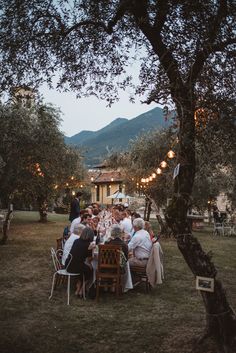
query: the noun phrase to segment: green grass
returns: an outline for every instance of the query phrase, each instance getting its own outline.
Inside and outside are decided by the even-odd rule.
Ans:
[[[103,295],[99,304],[90,300],[83,301],[75,298],[72,290],[70,306],[66,306],[66,288],[60,287],[54,293],[52,300],[48,301],[53,271],[50,255],[50,247],[56,245],[56,238],[61,236],[63,230],[67,223],[68,215],[51,215],[47,224],[38,223],[38,214],[33,212],[17,212],[14,216],[7,245],[0,247],[1,268],[0,277],[0,353],[39,353],[43,352],[56,353],[72,352],[83,353],[91,352],[138,353],[189,353],[197,337],[203,332],[205,319],[204,309],[200,294],[195,289],[195,281],[177,248],[174,240],[170,239],[161,241],[165,257],[165,282],[147,294],[143,285],[125,294],[118,300],[111,294]],[[236,237],[222,238],[212,238],[210,230],[206,232],[195,232],[206,252],[213,250],[213,259],[218,271],[218,277],[222,279],[232,306],[236,308],[236,283],[235,279],[236,267]],[[215,353],[214,349],[204,347],[201,353]]]

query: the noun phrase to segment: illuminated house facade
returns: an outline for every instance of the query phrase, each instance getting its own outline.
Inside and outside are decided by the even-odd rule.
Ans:
[[[91,182],[91,201],[96,202],[100,204],[109,204],[121,202],[122,203],[126,202],[126,199],[116,199],[114,200],[108,197],[118,191],[125,194],[125,186],[121,172],[117,170],[108,170],[106,166],[98,166],[99,171],[89,171],[90,178]]]

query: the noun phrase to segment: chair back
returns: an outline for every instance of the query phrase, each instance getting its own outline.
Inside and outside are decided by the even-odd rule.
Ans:
[[[63,253],[63,250],[61,249],[56,250],[56,252],[54,248],[51,248],[51,254],[55,271],[57,271],[63,268],[63,266],[61,262],[62,257]],[[68,252],[67,251],[67,256],[66,258],[68,259],[67,264],[65,269],[67,270],[67,269],[70,264],[72,259],[72,255]]]
[[[120,260],[121,256],[120,255],[121,251],[121,247],[120,245],[106,244],[101,244],[99,245],[98,264],[98,271],[108,269],[113,270],[119,274],[120,272]]]
[[[64,250],[64,254],[66,254],[66,265],[65,269],[67,270],[72,260],[72,254],[69,252]]]
[[[56,239],[57,245],[57,250],[65,248],[64,247],[63,238],[61,237],[62,238],[58,238]]]
[[[55,251],[55,249],[53,248],[51,248],[51,255],[53,263],[55,270],[56,271],[60,270],[62,266],[61,265],[59,254],[59,251],[61,252],[63,251],[59,249],[59,250]]]

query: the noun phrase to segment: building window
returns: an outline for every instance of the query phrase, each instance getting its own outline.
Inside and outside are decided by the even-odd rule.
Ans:
[[[100,187],[101,186],[97,185],[96,192],[96,201],[100,202],[98,201],[100,201]]]
[[[107,197],[110,196],[111,186],[112,185],[106,185],[107,191]]]

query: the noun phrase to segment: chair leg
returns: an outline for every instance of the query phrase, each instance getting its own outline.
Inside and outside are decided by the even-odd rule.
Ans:
[[[82,288],[83,298],[85,301],[86,297],[86,288],[85,277],[83,274],[83,281]]]
[[[118,298],[119,297],[120,283],[119,279],[117,279],[116,282],[116,297]]]
[[[67,305],[69,305],[70,293],[70,275],[68,275],[67,291]]]
[[[99,299],[99,280],[97,280],[96,285],[96,300],[98,303]]]
[[[56,287],[62,283],[63,283],[63,277],[65,276],[57,275],[56,274],[55,284],[54,285],[54,289],[56,289]]]
[[[56,277],[57,273],[55,272],[53,276],[52,286],[51,289],[51,293],[49,297],[49,299],[51,299],[53,294],[55,282]]]
[[[146,293],[149,293],[150,289],[150,285],[148,281],[148,279],[146,279]]]

